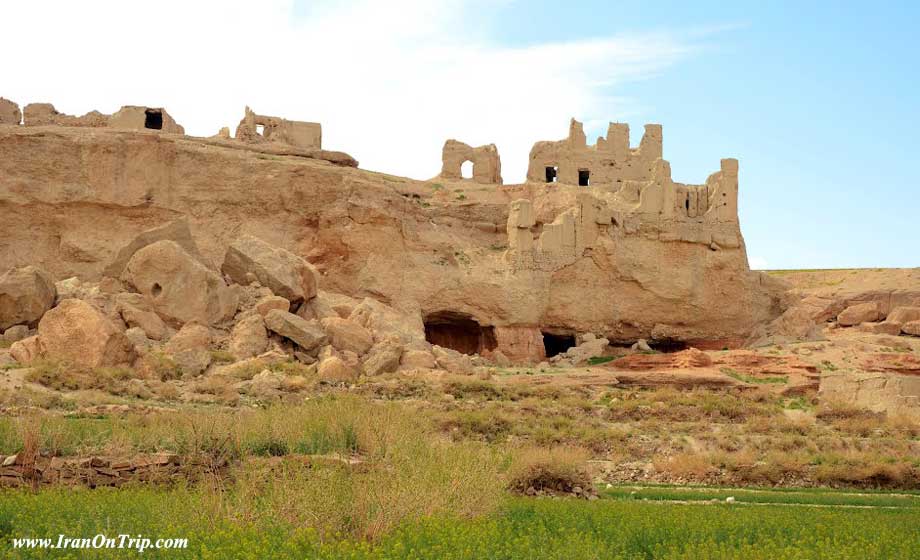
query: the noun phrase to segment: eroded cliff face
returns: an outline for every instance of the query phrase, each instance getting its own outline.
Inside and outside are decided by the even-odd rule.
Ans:
[[[784,310],[783,289],[763,274],[750,271],[737,221],[711,224],[646,217],[621,193],[556,184],[532,183],[505,187],[462,181],[421,182],[337,165],[323,160],[261,152],[178,135],[55,127],[0,127],[0,270],[23,265],[39,265],[58,278],[98,279],[121,248],[142,231],[186,217],[205,260],[218,266],[230,242],[247,233],[302,256],[319,268],[323,288],[357,297],[373,297],[423,319],[455,312],[495,331],[487,339],[514,357],[540,358],[536,338],[541,333],[595,333],[623,343],[639,338],[666,339],[734,345]],[[532,221],[509,228],[509,210],[519,200],[531,207]],[[579,243],[563,247],[568,214],[578,227],[590,222]],[[590,217],[578,209],[588,204]]]

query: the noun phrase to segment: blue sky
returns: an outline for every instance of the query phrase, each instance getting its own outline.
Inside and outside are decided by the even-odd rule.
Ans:
[[[644,121],[664,124],[665,157],[671,161],[675,180],[701,183],[723,157],[738,157],[741,166],[740,207],[742,228],[752,262],[772,268],[876,267],[920,267],[920,189],[917,178],[917,154],[920,144],[920,3],[816,2],[584,2],[562,5],[556,1],[507,4],[493,23],[507,42],[520,44],[622,33],[662,31],[686,36],[694,51],[657,75],[618,85],[611,94],[636,99],[638,109],[628,117],[636,143]],[[584,119],[605,118],[601,115],[580,115]]]
[[[137,21],[150,21],[147,4],[120,0],[33,1],[10,4],[4,13],[12,21],[43,21],[43,34],[56,40],[36,42],[30,26],[8,26],[0,35],[0,52],[18,53],[5,59],[0,94],[21,104],[44,101],[69,114],[81,114],[94,109],[110,113],[127,104],[164,106],[191,135],[209,136],[224,126],[234,128],[247,104],[260,113],[323,123],[323,147],[351,152],[364,168],[427,180],[438,173],[443,140],[453,137],[474,145],[497,144],[506,184],[523,180],[532,142],[565,137],[570,116],[584,121],[589,137],[605,133],[607,121],[629,122],[636,145],[644,123],[657,122],[664,126],[664,149],[676,181],[699,183],[719,167],[720,157],[740,159],[740,214],[752,266],[763,268],[920,267],[920,196],[914,162],[919,145],[920,2],[725,2],[449,0],[158,0],[157,17],[168,24],[168,38],[138,32]]]

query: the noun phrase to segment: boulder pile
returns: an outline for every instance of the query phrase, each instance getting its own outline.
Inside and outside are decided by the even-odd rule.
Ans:
[[[298,362],[326,383],[353,383],[361,376],[374,376],[405,370],[440,368],[460,375],[474,372],[472,357],[427,343],[420,315],[404,313],[372,298],[361,300],[320,289],[320,273],[305,259],[251,236],[243,236],[230,243],[219,270],[201,257],[184,221],[144,232],[119,251],[100,282],[85,282],[73,277],[55,283],[47,272],[32,266],[14,269],[0,277],[0,333],[10,350],[0,350],[3,360],[26,366],[44,361],[62,363],[86,373],[104,368],[133,367],[139,377],[195,380],[206,391],[217,393],[220,380],[232,380],[233,389],[241,393],[275,394],[298,383],[270,366],[280,361]]]

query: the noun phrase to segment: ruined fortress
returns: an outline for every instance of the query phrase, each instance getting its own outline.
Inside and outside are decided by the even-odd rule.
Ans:
[[[689,344],[714,347],[739,346],[784,311],[783,290],[766,275],[750,271],[738,220],[738,160],[722,159],[719,169],[698,186],[674,182],[663,151],[662,126],[648,124],[639,147],[631,148],[627,124],[611,123],[606,137],[588,146],[581,122],[571,121],[567,139],[534,143],[525,184],[504,185],[497,146],[473,147],[452,138],[444,143],[441,175],[426,182],[363,171],[348,153],[323,150],[321,125],[255,114],[247,107],[233,137],[227,127],[208,139],[185,136],[183,128],[162,108],[128,106],[111,115],[94,112],[79,117],[60,114],[49,104],[18,105],[0,98],[0,271],[27,265],[41,266],[55,277],[100,281],[136,238],[186,223],[200,262],[215,272],[228,246],[241,236],[252,236],[304,258],[317,268],[321,291],[370,299],[397,310],[425,341],[466,353],[536,363],[589,335],[628,345],[641,338],[660,344]],[[460,169],[467,160],[473,164],[472,179],[462,179]]]

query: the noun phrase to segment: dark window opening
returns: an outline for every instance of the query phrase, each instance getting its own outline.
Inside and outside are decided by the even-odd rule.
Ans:
[[[424,321],[426,339],[429,343],[452,349],[465,354],[480,354],[487,350],[494,350],[497,346],[493,326],[482,326],[469,315],[463,313],[448,311],[442,311],[428,315]]]
[[[664,353],[668,353],[679,352],[687,349],[688,345],[683,341],[668,339],[662,339],[660,340],[649,340],[648,344],[653,350]]]
[[[546,182],[549,183],[556,182],[558,174],[558,168],[554,166],[547,166],[545,169],[545,174]]]
[[[590,170],[578,170],[578,186],[590,186]]]
[[[686,200],[685,201],[685,208],[689,213],[689,199],[688,199]]]
[[[569,349],[576,346],[575,336],[571,334],[555,334],[546,332],[542,332],[544,348],[546,357],[549,358],[564,353]]]
[[[145,122],[144,127],[147,129],[161,130],[163,126],[163,119],[162,112],[158,110],[150,109],[145,110]]]
[[[158,283],[154,283],[151,290],[152,295],[155,297],[159,296],[162,292],[162,288],[160,284]]]

